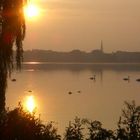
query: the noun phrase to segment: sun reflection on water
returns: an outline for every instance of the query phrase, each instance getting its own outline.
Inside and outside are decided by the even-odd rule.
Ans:
[[[35,99],[36,98],[32,95],[28,95],[30,96],[27,96],[25,102],[25,106],[26,110],[30,112],[31,114],[34,110],[35,112],[35,110],[37,106]]]

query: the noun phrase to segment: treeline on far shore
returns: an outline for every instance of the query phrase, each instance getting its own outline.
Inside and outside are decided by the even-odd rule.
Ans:
[[[4,112],[0,114],[0,140],[62,140],[60,139],[69,140],[140,140],[140,106],[137,106],[134,101],[130,102],[124,102],[126,108],[122,109],[122,114],[120,117],[118,121],[116,130],[110,130],[103,127],[101,122],[96,120],[82,119],[78,117],[75,117],[74,121],[70,121],[68,126],[66,128],[63,136],[58,134],[58,129],[60,128],[56,128],[54,122],[50,122],[43,124],[39,117],[36,117],[36,112],[30,113],[26,111],[25,111],[20,102],[18,107],[12,110],[8,110],[8,109]]]
[[[118,51],[110,53],[106,53],[102,50],[97,50],[99,49],[88,52],[77,50],[73,50],[69,52],[60,52],[49,50],[28,50],[24,51],[23,58],[24,58],[24,62],[34,62],[32,61],[41,62],[65,62],[82,63],[140,63],[140,52],[134,52]]]

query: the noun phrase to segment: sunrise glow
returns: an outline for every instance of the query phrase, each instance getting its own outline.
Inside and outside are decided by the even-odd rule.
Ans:
[[[34,4],[30,3],[28,4],[24,7],[24,12],[25,18],[32,19],[33,18],[37,18],[40,14],[40,10],[38,6]]]

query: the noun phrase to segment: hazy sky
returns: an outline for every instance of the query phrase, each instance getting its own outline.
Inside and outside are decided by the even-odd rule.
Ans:
[[[90,51],[94,49],[100,48],[100,40],[103,40],[104,44],[104,49],[106,52],[110,52],[118,50],[136,51],[140,51],[140,0],[40,0],[40,7],[43,8],[43,12],[41,16],[37,19],[33,21],[27,21],[27,33],[26,38],[24,42],[24,49],[43,49],[61,51],[69,51],[74,49],[78,49],[86,51]]]

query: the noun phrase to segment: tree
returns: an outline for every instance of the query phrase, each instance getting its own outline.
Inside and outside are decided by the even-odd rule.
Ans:
[[[4,118],[2,123],[0,123],[0,139],[3,140],[60,140],[61,136],[57,134],[57,129],[54,127],[53,122],[48,122],[47,124],[43,124],[40,119],[39,117],[35,117],[35,113],[32,114],[23,110],[23,108],[20,103],[19,106],[11,111],[7,110]]]
[[[24,16],[23,11],[23,7],[26,2],[25,0],[0,0],[0,112],[3,112],[5,109],[5,96],[7,84],[7,78],[9,74],[10,76],[12,69],[13,71],[13,63],[15,59],[17,63],[17,69],[20,69],[21,66],[23,49],[22,48],[22,42],[25,36],[25,29],[26,29]],[[16,57],[14,60],[13,49],[14,43],[16,47]]]
[[[64,139],[67,140],[83,140],[83,136],[84,137],[82,133],[83,128],[82,125],[82,120],[80,118],[76,117],[74,121],[74,123],[69,122],[69,126],[66,128],[65,137]]]
[[[86,119],[85,118],[84,123],[87,124],[88,130],[89,131],[87,140],[113,140],[114,138],[113,131],[102,128],[102,123],[99,121],[94,120],[96,121],[90,121]]]
[[[130,140],[140,140],[140,106],[136,106],[135,102],[133,100],[132,103],[125,102],[125,104],[126,108],[122,110],[122,116],[121,116],[119,121],[118,123],[117,138],[117,139]]]

